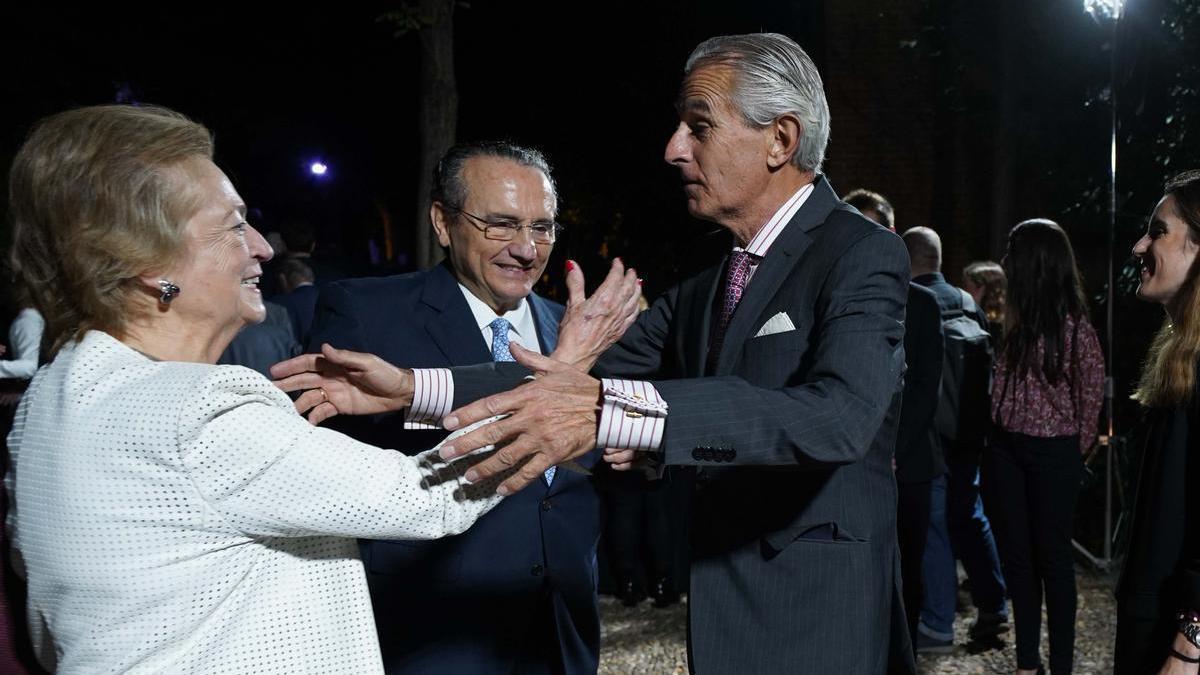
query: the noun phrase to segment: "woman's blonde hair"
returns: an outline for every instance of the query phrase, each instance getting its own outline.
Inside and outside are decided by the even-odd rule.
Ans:
[[[46,321],[46,340],[52,356],[66,341],[78,339],[86,330],[99,329],[120,335],[127,325],[136,293],[146,293],[137,276],[170,267],[184,254],[183,225],[199,206],[179,165],[192,158],[212,158],[212,139],[208,129],[173,111],[161,107],[108,105],[69,110],[46,118],[37,124],[15,157],[10,175],[9,193],[14,229],[12,264]]]
[[[1190,401],[1196,380],[1197,362],[1200,356],[1200,256],[1196,257],[1175,299],[1176,317],[1168,316],[1153,340],[1145,361],[1134,399],[1147,407],[1169,407]],[[1191,242],[1200,243],[1200,171],[1192,170],[1177,175],[1168,181],[1165,188],[1165,195],[1173,196],[1177,213],[1187,225]]]

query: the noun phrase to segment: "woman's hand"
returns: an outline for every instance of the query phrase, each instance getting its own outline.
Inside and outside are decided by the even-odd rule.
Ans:
[[[1200,670],[1200,664],[1186,662],[1172,655],[1168,654],[1158,675],[1196,675]],[[1181,633],[1177,633],[1172,648],[1179,653],[1191,658],[1200,658],[1200,649],[1194,645]]]
[[[549,356],[586,373],[606,349],[619,340],[639,314],[638,301],[641,295],[641,284],[634,269],[626,269],[618,257],[613,262],[606,279],[589,298],[584,295],[584,278],[581,268],[572,261],[568,261],[567,285],[569,295],[564,316],[560,324],[557,349]]]
[[[336,349],[327,344],[322,344],[322,354],[304,354],[276,364],[270,370],[276,386],[285,392],[306,390],[295,402],[296,409],[315,425],[338,414],[364,415],[400,410],[411,406],[414,385],[412,371],[394,366],[372,354]]]

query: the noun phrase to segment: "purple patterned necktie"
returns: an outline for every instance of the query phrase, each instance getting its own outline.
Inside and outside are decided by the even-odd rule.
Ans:
[[[719,357],[726,330],[745,289],[752,266],[760,257],[744,251],[734,251],[730,254],[723,285],[723,301],[714,325],[708,353],[708,370],[713,370]]]

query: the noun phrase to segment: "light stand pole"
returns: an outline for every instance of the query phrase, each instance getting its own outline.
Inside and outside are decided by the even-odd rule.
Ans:
[[[1097,557],[1076,541],[1072,541],[1075,548],[1099,569],[1106,570],[1112,564],[1114,467],[1115,451],[1114,397],[1115,393],[1114,368],[1114,336],[1115,276],[1114,264],[1117,199],[1116,184],[1117,166],[1117,27],[1124,8],[1124,0],[1084,0],[1084,9],[1095,20],[1108,23],[1111,31],[1109,44],[1110,72],[1109,102],[1110,106],[1110,136],[1108,256],[1106,306],[1106,335],[1107,341],[1105,391],[1105,434],[1100,437],[1105,454],[1105,496],[1104,535],[1101,557]]]

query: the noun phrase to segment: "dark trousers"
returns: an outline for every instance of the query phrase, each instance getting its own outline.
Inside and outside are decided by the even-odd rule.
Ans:
[[[996,430],[986,454],[983,469],[985,499],[994,523],[1004,574],[1013,605],[1016,643],[1017,667],[1023,669],[1037,668],[1040,663],[1039,644],[1042,599],[1044,593],[1049,636],[1049,666],[1054,675],[1068,674],[1072,671],[1076,605],[1077,601],[1071,541],[1074,511],[1083,471],[1078,436],[1042,438]]]
[[[616,481],[605,495],[606,517],[604,535],[607,539],[611,556],[611,563],[619,584],[633,582],[636,586],[645,572],[650,575],[649,584],[665,577],[677,589],[682,581],[674,572],[677,558],[682,557],[679,499],[675,498],[676,487],[670,479],[645,481],[636,476],[637,480]],[[645,560],[644,551],[648,552],[649,559]]]
[[[911,483],[898,483],[897,531],[901,560],[901,575],[906,618],[910,638],[915,643],[923,596],[922,573],[922,562],[930,519],[931,497],[931,481]]]
[[[973,605],[981,612],[1007,614],[1005,600],[1006,588],[989,518],[985,513],[980,494],[980,462],[982,441],[972,444],[962,443],[942,437],[948,473],[946,496],[946,518],[949,537],[954,556],[961,561],[970,581]]]

